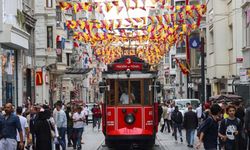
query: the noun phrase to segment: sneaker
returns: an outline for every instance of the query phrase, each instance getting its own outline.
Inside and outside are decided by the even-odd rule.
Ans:
[[[74,146],[70,143],[68,143],[68,147],[72,147]]]
[[[81,150],[82,148],[83,147],[79,146],[78,145],[77,150]]]
[[[193,145],[190,145],[190,148],[193,148]]]

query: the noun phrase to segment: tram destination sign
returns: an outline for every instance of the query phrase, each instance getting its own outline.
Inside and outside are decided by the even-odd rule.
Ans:
[[[113,63],[109,66],[111,70],[118,71],[125,71],[129,69],[131,71],[141,71],[143,70],[148,68],[144,68],[148,66],[144,64],[146,63],[144,62],[139,60],[135,60],[137,59],[133,57],[125,57]]]
[[[114,69],[112,70],[119,71],[123,71],[129,69],[132,71],[141,71],[143,67],[143,64],[141,63],[136,63],[128,64],[124,64],[116,63],[118,64],[113,64],[112,68]]]

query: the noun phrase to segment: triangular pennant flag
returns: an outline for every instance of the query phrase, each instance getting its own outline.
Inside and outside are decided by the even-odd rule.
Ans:
[[[119,1],[112,1],[112,4],[117,7],[118,5],[119,7]]]
[[[108,12],[112,9],[113,5],[111,3],[107,2],[105,2],[106,10],[106,12]]]
[[[118,6],[117,7],[116,6],[117,10],[118,15],[122,10],[124,7],[122,6]]]

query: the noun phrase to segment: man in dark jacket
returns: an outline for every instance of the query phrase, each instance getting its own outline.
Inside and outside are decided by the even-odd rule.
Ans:
[[[163,111],[162,106],[160,100],[158,102],[158,123],[160,123]]]
[[[171,118],[173,122],[174,132],[175,139],[177,142],[177,129],[178,129],[180,136],[180,141],[183,142],[182,135],[182,128],[183,118],[182,113],[178,110],[178,106],[175,106],[175,108],[171,116]]]
[[[188,143],[188,145],[186,146],[193,148],[194,140],[195,129],[198,127],[198,118],[195,112],[192,111],[192,107],[190,104],[188,107],[188,113],[187,111],[184,115],[184,119],[183,126],[186,130],[186,139]]]

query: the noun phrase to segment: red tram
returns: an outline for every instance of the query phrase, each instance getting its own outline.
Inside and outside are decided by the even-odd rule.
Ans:
[[[158,105],[156,96],[160,91],[160,83],[156,81],[157,75],[157,71],[150,71],[150,65],[146,63],[142,60],[134,56],[125,56],[121,58],[108,65],[108,70],[105,72],[103,72],[103,82],[99,82],[99,87],[100,93],[104,93],[104,102],[102,106],[103,115],[102,116],[102,122],[103,132],[105,136],[105,144],[109,147],[115,147],[123,145],[131,146],[132,145],[136,145],[142,147],[151,147],[155,144],[155,140],[157,131],[158,123]]]

